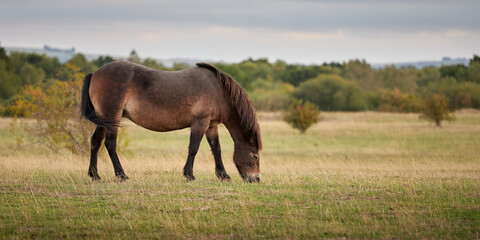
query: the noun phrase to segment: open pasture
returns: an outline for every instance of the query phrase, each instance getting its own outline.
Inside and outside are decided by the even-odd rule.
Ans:
[[[466,110],[456,113],[457,121],[445,122],[443,128],[437,128],[426,122],[418,120],[418,115],[364,112],[354,113],[321,113],[325,118],[302,136],[279,119],[279,114],[258,113],[264,141],[264,150],[260,156],[262,179],[260,184],[247,184],[242,181],[232,161],[233,143],[225,128],[220,128],[220,137],[225,167],[232,178],[232,182],[222,182],[215,178],[213,157],[204,138],[194,164],[195,182],[186,182],[181,174],[187,153],[189,129],[166,133],[156,133],[128,124],[129,150],[119,152],[121,162],[130,180],[121,183],[115,179],[111,162],[104,150],[99,159],[100,181],[94,182],[87,176],[88,156],[78,156],[65,153],[55,155],[38,145],[31,145],[18,148],[9,135],[9,119],[0,119],[0,239],[50,238],[82,238],[95,239],[128,238],[232,239],[273,238],[287,239],[298,238],[395,238],[480,239],[480,111]]]

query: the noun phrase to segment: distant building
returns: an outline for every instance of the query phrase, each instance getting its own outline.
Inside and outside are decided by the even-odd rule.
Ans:
[[[71,59],[75,54],[75,48],[67,49],[60,49],[51,47],[45,44],[43,49],[37,48],[12,47],[5,47],[6,53],[9,55],[13,52],[36,53],[41,55],[44,54],[48,56],[49,57],[54,58],[56,57],[62,64],[65,63]]]
[[[441,66],[442,65],[463,65],[468,66],[470,62],[470,60],[465,58],[459,58],[453,59],[449,57],[443,57]]]

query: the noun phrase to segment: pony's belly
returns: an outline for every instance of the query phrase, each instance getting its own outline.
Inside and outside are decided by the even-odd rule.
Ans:
[[[220,118],[219,110],[213,105],[211,99],[207,98],[201,98],[197,96],[190,96],[190,101],[188,96],[179,97],[176,99],[168,99],[162,96],[154,100],[155,104],[150,101],[143,102],[139,100],[140,98],[135,99],[128,102],[125,108],[123,116],[128,118],[138,125],[151,130],[164,132],[186,128],[191,126],[197,120],[208,118],[210,121],[219,122]]]
[[[136,124],[147,129],[154,131],[164,132],[176,130],[185,128],[190,127],[191,121],[190,119],[181,116],[177,116],[170,114],[165,113],[163,114],[152,114],[154,115],[146,114],[134,114],[126,112],[123,116],[129,119]]]

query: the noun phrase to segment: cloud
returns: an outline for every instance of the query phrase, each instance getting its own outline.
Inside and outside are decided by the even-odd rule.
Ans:
[[[344,0],[338,1],[316,0],[247,0],[243,1],[225,0],[198,1],[184,0],[171,1],[163,0],[114,0],[99,1],[95,0],[74,1],[70,0],[57,1],[53,0],[38,1],[30,0],[21,1],[5,0],[0,6],[0,24],[2,45],[40,46],[47,44],[65,48],[75,46],[78,50],[89,53],[127,55],[133,46],[142,57],[192,57],[235,61],[250,57],[260,57],[279,58],[295,62],[308,62],[339,61],[354,58],[363,58],[378,62],[385,61],[433,58],[444,55],[459,56],[469,56],[479,50],[480,20],[480,1],[474,0],[449,1],[409,0],[400,1],[388,0]]]
[[[345,33],[342,29],[339,29],[334,32],[307,32],[291,31],[287,31],[285,34],[287,37],[292,39],[293,40],[317,40],[315,41],[322,40],[339,40],[346,39],[347,37]]]
[[[139,34],[136,39],[140,40],[140,41],[154,44],[158,44],[162,43],[162,38],[160,34],[152,32],[143,32]]]
[[[403,1],[381,0],[356,1],[352,0],[334,1],[319,0],[313,1],[304,0],[296,1],[281,0],[245,1],[222,0],[204,1],[191,1],[187,0],[165,1],[138,0],[134,1],[116,0],[103,1],[85,0],[80,2],[68,0],[60,1],[47,0],[45,1],[12,1],[2,2],[0,9],[0,20],[9,22],[16,21],[30,21],[51,23],[66,22],[76,25],[83,23],[111,24],[121,22],[126,22],[130,23],[141,22],[169,23],[180,27],[187,25],[219,25],[227,27],[281,29],[291,31],[305,31],[309,32],[328,31],[334,31],[339,28],[346,29],[380,29],[400,31],[413,31],[454,28],[459,29],[480,30],[478,9],[480,9],[480,1],[470,0],[452,1],[438,0],[433,2],[426,0],[407,0]]]

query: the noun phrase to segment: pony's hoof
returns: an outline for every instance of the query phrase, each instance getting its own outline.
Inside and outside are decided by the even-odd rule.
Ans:
[[[183,174],[184,176],[187,180],[188,181],[194,181],[195,179],[194,174],[193,176],[193,171],[190,169],[184,168]]]
[[[98,176],[93,176],[92,179],[93,181],[97,181],[101,180],[101,177],[97,175]]]
[[[192,174],[188,175],[184,175],[187,180],[187,182],[194,181],[195,179],[194,175]]]
[[[93,179],[91,180],[97,181],[101,179],[101,177],[97,174],[99,173],[89,172],[88,175]]]
[[[129,179],[127,175],[124,173],[118,173],[120,174],[116,174],[116,176],[118,179],[118,180],[122,182],[127,180]]]
[[[216,176],[222,181],[230,182],[231,180],[230,176],[224,171],[218,171],[220,172],[216,172]]]

